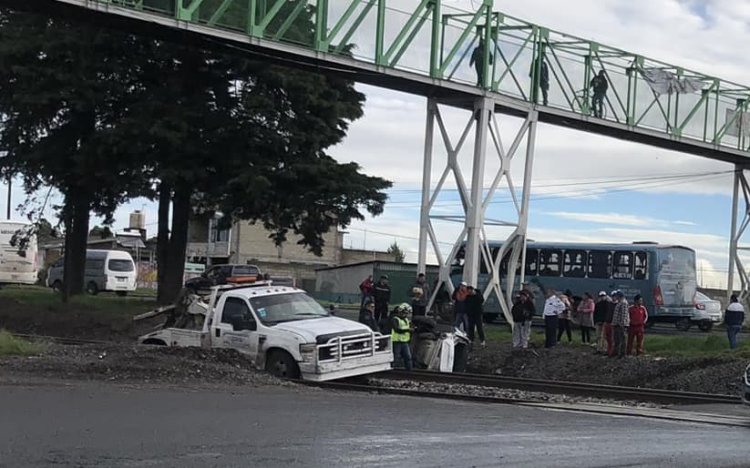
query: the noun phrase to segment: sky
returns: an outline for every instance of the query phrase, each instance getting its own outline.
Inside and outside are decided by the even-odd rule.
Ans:
[[[616,242],[653,241],[686,245],[697,250],[699,282],[706,287],[726,287],[731,210],[732,166],[712,160],[542,124],[537,131],[529,223],[529,238],[540,241],[571,241]],[[750,58],[739,45],[750,43],[750,1],[710,0],[527,0],[521,2],[495,1],[494,9],[522,19],[588,39],[740,83],[750,84],[746,74],[750,66]],[[345,141],[329,150],[340,162],[357,161],[366,173],[383,177],[394,182],[384,214],[356,222],[345,228],[345,247],[385,250],[395,240],[406,253],[408,262],[417,258],[426,100],[420,97],[364,85],[357,86],[367,97],[364,117],[352,123]],[[148,233],[155,234],[156,207],[146,200],[136,200],[118,209],[115,228],[127,226],[127,214],[134,209],[146,211]],[[439,197],[433,215],[462,215],[456,186],[451,180]],[[497,191],[486,218],[514,219],[508,189]],[[444,107],[443,116],[454,142],[470,117],[467,112]],[[447,251],[461,230],[457,223],[434,220],[442,251]],[[505,147],[509,146],[521,121],[512,117],[496,116]],[[445,155],[436,132],[432,180],[433,187],[445,166]],[[499,163],[495,153],[488,151],[485,187],[489,186]],[[521,189],[523,163],[521,153],[510,170],[517,188]],[[464,150],[458,157],[468,183],[471,178],[471,153]],[[479,5],[479,0],[444,0],[444,5],[470,9]],[[504,238],[508,230],[487,226],[488,238]],[[19,186],[15,188],[12,207],[24,200]],[[5,212],[5,195],[0,204]]]

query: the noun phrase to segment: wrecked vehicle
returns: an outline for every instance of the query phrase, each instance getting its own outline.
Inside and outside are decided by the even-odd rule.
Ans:
[[[372,332],[366,325],[333,316],[302,290],[283,286],[275,286],[270,282],[258,282],[254,284],[213,286],[209,295],[204,296],[185,289],[174,306],[164,307],[133,318],[138,320],[167,313],[167,320],[161,328],[139,338],[139,343],[166,346],[232,348],[248,356],[256,365],[279,377],[323,381],[372,373],[391,369],[392,356],[391,337]]]

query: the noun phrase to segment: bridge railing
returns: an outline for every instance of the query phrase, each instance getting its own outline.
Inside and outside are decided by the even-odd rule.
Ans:
[[[625,51],[551,30],[492,10],[492,0],[478,0],[477,11],[463,11],[443,4],[438,0],[94,0],[103,3],[170,16],[179,20],[240,32],[253,37],[299,45],[309,51],[346,55],[358,60],[386,68],[401,69],[438,79],[467,84],[534,103],[548,106],[578,114],[588,119],[601,118],[631,127],[659,131],[670,137],[687,138],[721,147],[748,151],[750,131],[750,88]],[[603,71],[609,86],[603,101],[603,112],[594,111],[591,81],[599,71]]]

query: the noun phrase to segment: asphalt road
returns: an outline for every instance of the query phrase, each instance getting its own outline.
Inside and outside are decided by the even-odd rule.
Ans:
[[[500,467],[612,467],[616,466],[677,467],[746,467],[750,458],[750,428],[716,426],[627,417],[617,417],[500,405],[487,405],[405,397],[341,393],[305,388],[216,389],[202,388],[127,387],[100,383],[78,383],[67,386],[52,386],[0,385],[0,467],[9,467],[261,467]]]

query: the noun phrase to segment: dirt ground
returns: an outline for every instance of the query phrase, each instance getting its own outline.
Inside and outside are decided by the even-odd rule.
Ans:
[[[570,381],[579,381],[604,384],[735,395],[739,394],[742,388],[742,375],[748,362],[746,358],[724,354],[707,357],[656,357],[647,355],[618,359],[595,354],[589,346],[561,344],[552,349],[532,348],[525,350],[512,350],[508,343],[488,343],[486,348],[475,348],[469,357],[468,372],[499,374],[516,377]]]
[[[121,345],[68,345],[46,344],[43,352],[36,356],[0,358],[0,374],[3,380],[24,379],[28,378],[74,380],[100,380],[116,382],[144,384],[148,383],[171,384],[220,384],[257,386],[264,385],[294,385],[255,369],[252,363],[236,351],[223,349],[172,348],[149,346]]]
[[[136,322],[132,322],[132,316],[153,309],[157,305],[151,301],[143,301],[115,299],[101,303],[101,308],[93,307],[88,303],[62,304],[51,300],[40,303],[31,303],[14,298],[0,296],[2,303],[0,310],[0,327],[14,333],[38,335],[97,341],[107,341],[131,343],[139,336],[151,331],[164,321],[163,317]],[[115,303],[118,307],[107,308]]]
[[[261,374],[244,357],[232,351],[155,348],[134,346],[135,338],[158,327],[164,321],[161,317],[134,323],[131,316],[150,310],[156,305],[152,302],[127,298],[82,298],[79,303],[62,304],[53,297],[42,294],[19,295],[18,299],[4,293],[0,314],[0,327],[12,332],[110,342],[106,345],[66,346],[50,344],[41,356],[0,359],[0,375],[19,374],[53,378],[103,379],[146,382],[154,380],[175,383],[192,381],[244,383],[253,381]],[[742,376],[748,358],[724,352],[697,357],[656,357],[648,355],[623,359],[613,359],[594,354],[591,348],[580,345],[561,344],[550,350],[540,348],[512,351],[509,343],[489,341],[487,348],[476,348],[469,357],[468,371],[480,373],[499,373],[504,375],[530,378],[575,381],[737,395],[742,387]]]

